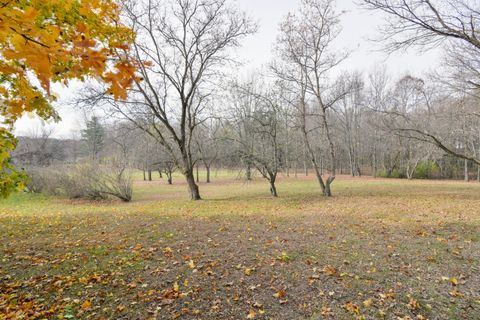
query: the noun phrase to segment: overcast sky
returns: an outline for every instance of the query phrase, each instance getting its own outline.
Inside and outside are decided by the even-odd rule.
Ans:
[[[381,15],[362,9],[356,4],[357,0],[337,0],[338,10],[345,12],[341,20],[343,30],[339,36],[336,50],[348,50],[352,52],[349,58],[340,68],[344,70],[370,72],[377,66],[385,65],[388,70],[396,76],[400,76],[409,73],[415,75],[420,75],[438,66],[439,51],[433,51],[422,54],[415,51],[404,53],[398,53],[388,56],[380,51],[379,45],[371,41],[378,33],[378,28],[382,23],[383,19]],[[242,48],[238,50],[238,56],[245,64],[243,69],[248,73],[269,62],[272,56],[272,47],[277,35],[279,23],[287,13],[296,9],[300,1],[296,0],[237,0],[237,4],[259,22],[259,32],[246,40]],[[84,116],[82,112],[76,111],[65,105],[65,101],[78,89],[73,88],[69,89],[62,88],[57,90],[62,94],[59,100],[55,105],[62,118],[60,123],[54,124],[56,137],[68,138],[72,136],[72,131],[77,131],[81,129]],[[16,133],[20,135],[27,134],[40,127],[41,121],[25,116],[16,124]]]

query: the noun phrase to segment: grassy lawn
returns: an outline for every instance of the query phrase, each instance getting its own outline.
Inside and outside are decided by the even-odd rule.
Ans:
[[[339,178],[334,184],[335,196],[331,199],[322,198],[314,178],[282,178],[278,184],[280,199],[270,199],[267,184],[260,179],[250,183],[238,180],[233,172],[212,173],[213,184],[200,184],[204,202],[189,202],[184,182],[177,176],[172,187],[159,180],[152,182],[137,181],[133,203],[75,201],[21,193],[0,202],[0,319],[343,319],[480,319],[480,184],[457,182],[384,180]]]

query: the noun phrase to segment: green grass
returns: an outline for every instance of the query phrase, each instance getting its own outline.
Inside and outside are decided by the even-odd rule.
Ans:
[[[413,181],[340,177],[334,184],[334,198],[323,198],[313,177],[283,178],[278,182],[279,199],[270,198],[268,184],[259,178],[248,183],[238,178],[238,173],[222,171],[212,175],[213,183],[200,185],[203,201],[189,202],[185,182],[176,174],[173,186],[169,186],[155,174],[153,182],[136,181],[133,203],[124,203],[115,201],[91,202],[20,193],[0,202],[0,319],[31,318],[83,318],[224,319],[244,319],[253,310],[257,319],[314,319],[318,318],[351,319],[363,317],[367,319],[406,317],[436,319],[480,319],[480,184],[438,181]],[[414,297],[419,307],[409,306],[409,296]],[[459,283],[455,286],[444,278],[455,278]],[[281,298],[274,296],[280,289],[287,294]],[[352,305],[358,307],[358,314],[348,308]],[[284,251],[289,258],[279,259]],[[362,302],[372,300],[368,307]],[[253,270],[248,276],[245,269]]]

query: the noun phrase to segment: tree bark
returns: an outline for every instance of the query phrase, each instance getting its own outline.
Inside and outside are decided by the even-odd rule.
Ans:
[[[335,179],[335,176],[329,176],[326,181],[323,194],[327,197],[331,197],[332,195],[331,189],[331,185]]]
[[[211,177],[210,165],[206,165],[205,168],[206,166],[206,182],[208,183],[212,182],[211,181],[210,175]]]
[[[276,188],[275,183],[274,181],[270,181],[270,191],[272,196],[274,197],[278,197],[277,189]]]
[[[201,200],[201,197],[199,192],[199,188],[195,181],[195,176],[194,178],[193,170],[187,170],[185,173],[185,175],[189,189],[191,200]]]

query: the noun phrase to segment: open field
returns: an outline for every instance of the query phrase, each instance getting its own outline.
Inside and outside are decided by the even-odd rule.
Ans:
[[[313,178],[283,178],[278,183],[279,199],[270,198],[267,184],[260,179],[248,184],[222,172],[210,185],[200,184],[205,201],[193,203],[187,200],[186,187],[178,177],[174,186],[167,186],[164,181],[137,182],[133,203],[75,201],[21,193],[0,202],[0,319],[240,319],[480,319],[480,184],[437,181],[412,181],[339,178],[334,184],[335,198],[323,199]]]

